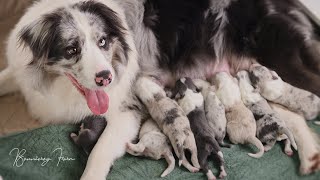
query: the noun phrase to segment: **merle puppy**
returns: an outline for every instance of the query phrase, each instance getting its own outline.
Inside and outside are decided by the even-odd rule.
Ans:
[[[320,111],[320,98],[316,95],[310,92],[300,89],[289,84],[281,79],[275,71],[272,71],[265,67],[257,64],[251,66],[250,71],[250,76],[254,85],[260,92],[262,96],[270,101],[280,104],[286,107],[290,110],[302,115],[305,119],[309,120],[313,120],[319,115]]]
[[[194,80],[195,85],[199,88],[204,98],[204,108],[207,120],[208,120],[209,124],[213,130],[217,141],[221,147],[225,147],[229,148],[232,147],[228,144],[224,144],[224,139],[226,135],[226,124],[227,122],[225,114],[225,107],[216,95],[215,90],[215,86],[210,86],[212,85],[208,82],[200,79],[195,79],[197,80]]]
[[[273,147],[277,140],[280,135],[285,134],[289,139],[293,147],[296,149],[298,149],[293,136],[291,132],[288,128],[285,123],[273,109],[270,106],[266,100],[257,92],[255,90],[251,84],[249,77],[248,71],[241,71],[237,73],[237,79],[238,79],[243,103],[250,109],[254,116],[256,120],[257,128],[257,136],[261,142],[265,143],[265,151],[269,151]],[[292,151],[285,151],[288,155],[292,155]]]
[[[153,159],[158,160],[162,158],[165,158],[168,164],[168,166],[166,170],[161,174],[161,178],[166,176],[174,170],[175,164],[175,160],[172,151],[171,145],[169,139],[162,133],[160,129],[156,123],[153,119],[148,119],[142,126],[139,133],[139,141],[137,144],[127,143],[127,149],[126,151],[130,154],[136,156],[142,156],[149,157]]]
[[[84,119],[80,127],[79,134],[71,133],[71,135],[70,135],[72,139],[77,145],[82,147],[87,154],[91,154],[90,153],[94,146],[97,142],[100,136],[104,130],[107,125],[107,122],[105,118],[100,116],[96,116],[92,117],[88,117]]]
[[[224,163],[223,155],[219,145],[215,138],[214,130],[211,127],[207,119],[203,108],[204,102],[203,96],[201,94],[198,89],[190,78],[183,78],[178,80],[174,89],[172,95],[177,101],[186,114],[190,122],[191,129],[194,134],[196,140],[198,152],[198,157],[200,165],[204,173],[206,173],[207,177],[211,180],[216,178],[208,167],[208,158],[212,153],[217,157],[220,168],[220,172],[219,177],[223,179],[227,175],[225,170]]]

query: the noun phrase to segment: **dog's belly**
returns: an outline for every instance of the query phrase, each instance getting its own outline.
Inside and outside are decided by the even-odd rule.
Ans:
[[[256,63],[256,60],[248,58],[241,58],[232,57],[228,58],[224,58],[219,60],[212,59],[203,61],[197,61],[200,63],[194,63],[194,65],[187,65],[176,68],[173,72],[165,71],[166,73],[160,77],[158,77],[163,86],[168,87],[173,87],[176,81],[181,78],[185,77],[189,77],[195,79],[197,79],[210,80],[216,73],[221,72],[227,72],[233,76],[238,72],[242,70],[248,70],[251,64]]]

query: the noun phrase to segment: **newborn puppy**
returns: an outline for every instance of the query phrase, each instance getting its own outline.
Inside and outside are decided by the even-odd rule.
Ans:
[[[191,172],[198,172],[200,168],[197,155],[197,148],[194,136],[190,127],[190,123],[184,112],[177,102],[173,100],[166,96],[166,92],[155,82],[149,80],[145,80],[148,78],[140,78],[137,84],[141,84],[135,89],[139,94],[143,94],[143,96],[139,96],[139,98],[146,106],[150,115],[152,115],[152,119],[157,120],[158,127],[162,127],[162,132],[168,137],[175,152],[179,159],[179,167],[181,164],[185,167]],[[185,156],[184,152],[187,148],[191,153],[191,161],[193,165],[190,164]]]
[[[286,107],[290,110],[302,115],[302,116],[308,120],[312,120],[316,118],[320,111],[320,98],[317,96],[309,92],[295,87],[285,82],[280,78],[276,72],[270,70],[263,66],[259,65],[252,65],[250,69],[250,77],[254,85],[258,90],[261,94],[264,97],[268,100],[282,105]]]
[[[127,152],[132,155],[137,156],[144,156],[149,157],[153,159],[158,160],[162,158],[165,158],[168,164],[168,166],[166,170],[162,173],[161,177],[165,177],[166,176],[173,171],[173,170],[175,166],[175,161],[174,157],[172,153],[172,148],[171,148],[169,139],[163,134],[158,126],[153,119],[148,119],[142,126],[139,135],[139,142],[136,144],[128,143],[127,146]]]
[[[257,136],[261,142],[266,143],[265,147],[265,151],[269,151],[273,147],[277,140],[280,135],[284,134],[290,139],[291,143],[296,150],[297,147],[294,138],[290,130],[286,126],[283,120],[280,119],[278,114],[274,112],[266,100],[257,92],[254,89],[249,78],[249,75],[247,71],[241,71],[237,73],[237,78],[239,82],[239,85],[243,103],[250,109],[254,116],[256,120],[257,130]],[[290,150],[288,155],[293,155]]]
[[[282,106],[271,103],[271,107],[279,114],[281,119],[283,119],[288,127],[292,132],[297,143],[300,162],[300,172],[303,176],[320,170],[320,152],[319,137],[310,129],[306,123],[304,118],[296,113],[290,111]]]
[[[251,111],[244,105],[242,101],[239,87],[236,79],[232,77],[228,74],[224,72],[221,72],[216,74],[213,79],[214,84],[217,88],[216,93],[219,98],[224,105],[226,110],[227,128],[227,132],[229,136],[230,141],[235,144],[241,144],[250,143],[255,145],[260,151],[256,154],[249,153],[248,155],[252,157],[257,158],[261,157],[264,153],[264,147],[260,140],[255,137],[256,133],[256,124],[255,119]]]
[[[191,129],[194,134],[196,140],[198,152],[198,157],[200,165],[203,171],[207,176],[209,180],[217,179],[209,169],[208,164],[208,157],[213,153],[217,157],[220,168],[221,169],[219,177],[223,178],[227,175],[225,171],[223,155],[217,142],[215,138],[214,132],[207,120],[203,108],[203,104],[204,102],[203,97],[196,87],[193,82],[190,78],[183,78],[178,80],[175,87],[173,91],[173,95],[181,107],[187,115],[190,122]]]
[[[194,82],[197,87],[201,92],[204,98],[204,106],[205,114],[209,124],[212,129],[214,133],[215,138],[219,144],[220,146],[230,148],[230,145],[224,143],[224,139],[226,135],[226,124],[227,122],[225,114],[225,109],[223,105],[215,93],[215,87],[210,85],[210,83],[206,81],[199,79],[195,80],[194,81]]]
[[[86,118],[85,118],[80,126],[79,135],[72,133],[70,135],[72,139],[77,145],[82,147],[87,154],[90,154],[91,151],[98,140],[100,136],[103,132],[106,126],[107,126],[107,122],[105,118],[100,116],[90,116]]]

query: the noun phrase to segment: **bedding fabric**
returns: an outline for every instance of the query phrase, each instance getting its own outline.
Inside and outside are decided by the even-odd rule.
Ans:
[[[58,126],[51,126],[27,132],[4,137],[0,139],[0,174],[4,180],[68,180],[79,179],[84,169],[86,163],[87,155],[69,139],[69,134],[77,130],[76,126],[64,125]],[[306,180],[313,180],[320,179],[320,173],[315,174],[308,176],[298,176],[299,162],[297,151],[293,157],[286,156],[282,151],[283,143],[278,143],[270,152],[268,152],[260,159],[250,158],[246,153],[258,150],[249,145],[243,146],[233,145],[231,149],[223,148],[223,152],[225,157],[227,171],[228,175],[226,179],[231,180],[245,180],[270,179],[293,180],[297,179]],[[185,180],[206,179],[206,176],[201,173],[197,173],[193,174],[187,171],[185,168],[176,166],[175,170],[165,178],[160,178],[160,175],[167,165],[164,160],[156,161],[144,158],[127,155],[116,161],[107,179],[112,180],[133,179],[137,179],[141,180],[146,179],[183,179]],[[320,134],[320,127],[313,125],[309,122],[310,127]],[[214,165],[214,160],[210,160],[210,166],[217,174],[217,170]],[[52,158],[49,162],[34,160],[42,158]],[[22,156],[33,159],[33,161],[28,160],[22,161]],[[107,146],[104,151],[109,151]],[[64,157],[58,162],[59,157]]]
[[[46,127],[27,132],[17,134],[0,138],[0,174],[4,180],[68,180],[79,179],[85,167],[87,156],[82,150],[72,143],[69,137],[70,133],[76,131],[77,127],[68,125],[60,125]],[[229,149],[223,148],[223,152],[225,157],[227,170],[228,175],[226,179],[231,180],[245,180],[270,179],[293,180],[298,179],[313,180],[320,179],[320,173],[303,177],[298,175],[299,165],[299,161],[297,153],[292,157],[287,157],[282,151],[283,144],[278,143],[272,150],[259,159],[250,158],[246,153],[256,151],[252,146],[233,146]],[[146,179],[159,179],[160,175],[167,165],[164,160],[156,161],[144,158],[127,155],[116,161],[112,170],[107,179],[113,180],[132,179],[137,179],[141,180]],[[24,8],[30,4],[33,0],[2,0],[0,3],[0,38],[1,42],[0,47],[0,53],[2,58],[4,52],[4,41],[9,31],[22,14]],[[175,170],[165,178],[161,179],[182,179],[186,180],[203,179],[207,177],[201,173],[190,174],[185,168],[176,166]],[[213,160],[210,160],[210,165],[216,175],[217,170],[214,166]],[[319,134],[320,128],[310,124],[314,130]],[[42,158],[52,158],[46,163],[39,159]],[[0,57],[0,67],[4,66],[5,62]],[[63,156],[60,160],[58,165],[58,157]],[[32,159],[28,159],[23,162],[23,157]],[[108,146],[104,150],[108,152]],[[19,154],[17,155],[19,149]]]

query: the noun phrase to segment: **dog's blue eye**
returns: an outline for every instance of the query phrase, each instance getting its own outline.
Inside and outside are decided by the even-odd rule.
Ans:
[[[98,47],[105,47],[106,46],[106,42],[105,38],[101,38],[99,41],[98,45],[100,46]]]

